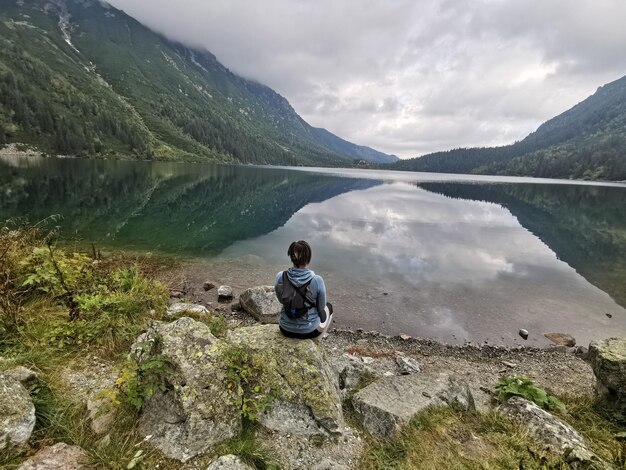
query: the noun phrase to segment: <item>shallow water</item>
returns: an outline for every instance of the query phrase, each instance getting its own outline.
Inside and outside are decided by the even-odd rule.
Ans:
[[[194,269],[210,278],[240,286],[271,284],[277,271],[287,266],[286,248],[292,240],[307,239],[314,249],[312,268],[323,275],[336,308],[338,325],[434,338],[451,342],[473,341],[514,344],[524,342],[516,335],[520,327],[531,331],[531,344],[546,344],[543,333],[557,331],[572,333],[582,345],[591,339],[626,333],[626,311],[618,303],[626,306],[626,230],[625,185],[572,184],[563,181],[353,170],[267,168],[165,163],[8,158],[0,160],[0,218],[27,216],[34,222],[54,213],[61,215],[64,236],[102,245],[180,254],[193,260]]]

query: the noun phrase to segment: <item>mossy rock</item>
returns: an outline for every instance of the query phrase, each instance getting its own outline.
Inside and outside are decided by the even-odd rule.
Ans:
[[[234,348],[244,352],[255,369],[253,380],[258,391],[254,399],[267,405],[258,418],[263,425],[271,429],[288,433],[322,434],[340,432],[344,425],[340,397],[335,377],[322,349],[317,341],[291,339],[282,335],[277,325],[259,325],[230,331],[221,347]]]
[[[226,389],[226,373],[219,360],[216,346],[218,340],[204,323],[184,317],[170,323],[155,322],[150,330],[139,338],[138,342],[150,341],[158,337],[161,348],[159,352],[170,364],[164,378],[168,391],[156,395],[146,402],[139,423],[139,432],[145,436],[152,436],[149,441],[167,456],[184,462],[208,451],[216,444],[237,435],[241,428],[240,410],[238,404],[242,401],[236,390]]]
[[[231,331],[225,339],[217,339],[206,324],[184,317],[170,323],[155,322],[150,330],[139,338],[136,344],[159,340],[159,353],[170,364],[163,378],[167,391],[155,395],[146,402],[139,423],[139,432],[145,436],[152,436],[148,441],[169,457],[183,462],[209,451],[218,443],[236,435],[241,430],[243,418],[256,420],[266,427],[277,431],[310,435],[340,433],[344,425],[340,399],[333,374],[321,347],[313,340],[294,340],[282,336],[276,325],[260,325]]]

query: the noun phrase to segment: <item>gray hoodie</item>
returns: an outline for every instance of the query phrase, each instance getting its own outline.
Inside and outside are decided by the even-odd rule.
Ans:
[[[310,279],[309,290],[309,295],[311,299],[315,300],[316,305],[310,308],[306,317],[295,319],[289,318],[282,308],[279,322],[281,327],[285,330],[291,332],[304,334],[309,333],[315,330],[321,321],[318,309],[323,309],[326,305],[326,291],[323,279],[312,270],[305,268],[296,268],[292,267],[287,270],[287,277],[294,286],[299,287],[305,285]],[[282,279],[283,273],[282,271],[277,274],[274,287],[277,298],[280,300],[282,292]]]

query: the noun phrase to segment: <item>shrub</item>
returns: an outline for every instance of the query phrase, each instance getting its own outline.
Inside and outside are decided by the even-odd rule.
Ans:
[[[559,399],[549,394],[546,390],[535,385],[532,380],[525,376],[520,375],[512,377],[502,377],[496,386],[496,397],[499,402],[504,402],[513,396],[519,396],[533,402],[540,407],[550,410],[557,409],[564,410],[565,406]]]
[[[103,391],[104,396],[108,397],[115,405],[125,405],[138,412],[142,409],[146,401],[156,393],[167,391],[165,376],[172,366],[168,359],[161,354],[161,337],[156,334],[146,334],[145,337],[150,339],[136,343],[117,380],[115,388]]]

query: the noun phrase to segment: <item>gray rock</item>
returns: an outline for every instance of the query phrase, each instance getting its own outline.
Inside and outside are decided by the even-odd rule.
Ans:
[[[520,329],[519,332],[519,336],[523,338],[525,340],[527,340],[529,336],[529,332],[525,329]]]
[[[555,344],[564,346],[568,347],[572,347],[576,346],[576,340],[571,335],[563,333],[545,333],[544,336]]]
[[[207,451],[215,444],[236,435],[241,428],[240,409],[241,398],[236,391],[229,391],[226,387],[226,372],[219,362],[218,351],[213,347],[218,341],[211,333],[208,326],[190,318],[184,317],[170,323],[155,322],[151,329],[139,338],[136,344],[148,342],[159,336],[161,347],[160,354],[169,361],[172,367],[168,368],[164,378],[168,390],[162,394],[156,394],[146,402],[139,421],[138,430],[142,436],[152,436],[148,441],[167,456],[184,462]]]
[[[89,424],[92,431],[97,435],[102,435],[108,433],[115,421],[117,411],[117,407],[107,398],[102,393],[105,389],[114,387],[116,375],[115,369],[111,364],[105,363],[99,363],[94,361],[89,369],[84,371],[67,369],[62,372],[62,376],[74,393],[75,397],[83,401],[86,405],[88,412]]]
[[[206,291],[209,291],[215,288],[216,287],[215,284],[209,281],[205,281],[203,285],[203,289]]]
[[[231,287],[229,286],[223,285],[218,288],[218,300],[221,301],[228,301],[232,299],[233,297],[233,291]]]
[[[5,448],[7,445],[18,447],[25,445],[29,440],[35,425],[35,408],[32,400],[28,392],[21,383],[13,378],[6,375],[0,375],[0,450]]]
[[[621,414],[626,415],[626,338],[612,338],[607,340],[597,341],[593,341],[590,345],[587,357],[592,366],[597,382],[597,387],[599,394],[617,409]]]
[[[172,323],[155,322],[150,331],[138,338],[134,349],[159,335],[160,353],[172,366],[165,373],[166,392],[154,395],[144,406],[138,428],[142,435],[151,437],[148,441],[167,456],[184,462],[211,449],[217,443],[234,436],[240,431],[243,399],[249,400],[245,406],[256,404],[268,405],[254,411],[261,424],[270,429],[286,433],[319,434],[340,433],[344,427],[341,403],[330,367],[320,346],[312,340],[296,340],[284,337],[275,325],[261,325],[229,331],[226,338],[219,340],[213,336],[206,324],[184,317]],[[239,384],[232,386],[233,375]]]
[[[368,375],[373,376],[375,372],[358,357],[350,354],[345,353],[341,356],[332,360],[331,363],[332,367],[336,374],[337,378],[338,386],[344,395],[356,389],[360,386],[362,379]]]
[[[207,308],[201,305],[194,304],[190,303],[174,303],[167,308],[166,315],[175,315],[183,313],[198,314],[210,314]]]
[[[262,323],[278,323],[279,317],[282,307],[276,296],[273,286],[259,286],[245,290],[239,297],[239,302],[244,311],[252,316],[258,321]]]
[[[500,406],[500,410],[504,413],[515,418],[527,428],[531,436],[548,450],[559,454],[569,463],[572,468],[591,468],[608,468],[586,444],[584,440],[571,426],[529,401],[520,397],[513,397]]]
[[[417,360],[409,357],[401,356],[396,357],[396,363],[398,367],[399,373],[402,375],[408,375],[418,373],[420,372],[420,365]]]
[[[291,339],[283,336],[276,325],[259,325],[229,331],[226,342],[235,347],[243,348],[257,366],[255,380],[261,390],[255,400],[272,399],[267,412],[260,417],[261,424],[270,429],[288,433],[298,433],[304,426],[310,430],[320,429],[326,433],[335,434],[343,432],[344,425],[341,401],[337,388],[335,376],[320,344],[316,341]],[[282,416],[285,422],[278,423],[275,416]],[[290,418],[285,417],[287,413],[292,413]],[[286,422],[294,425],[288,427]]]
[[[467,384],[447,374],[429,375],[416,374],[418,375],[395,376],[382,379],[366,387],[354,395],[352,402],[355,410],[361,418],[364,426],[372,435],[380,437],[392,436],[402,425],[407,423],[419,412],[432,405],[449,405],[459,409],[474,410],[475,406],[473,397]]]
[[[102,397],[99,393],[92,395],[87,401],[87,408],[90,427],[94,434],[99,436],[108,433],[111,429],[115,421],[117,414],[117,409],[113,403],[107,398]]]
[[[318,423],[308,407],[302,404],[278,401],[273,402],[266,412],[261,415],[259,421],[262,425],[269,429],[287,434],[292,434],[306,436],[326,436],[328,433],[325,428]]]
[[[254,470],[254,468],[246,464],[240,457],[233,455],[226,455],[218,458],[210,463],[206,470]]]
[[[170,298],[174,298],[179,299],[183,298],[185,295],[185,293],[181,291],[177,290],[171,290],[170,293]]]
[[[3,374],[13,378],[22,384],[24,387],[29,388],[36,383],[38,377],[37,373],[25,367],[21,366],[17,366],[4,372]]]
[[[319,462],[312,467],[311,466],[311,470],[349,470],[347,466],[336,462],[329,458],[324,458]]]
[[[88,456],[84,450],[76,446],[71,446],[64,443],[59,443],[52,446],[46,447],[41,450],[22,464],[17,470],[86,470],[91,468],[88,464]]]

